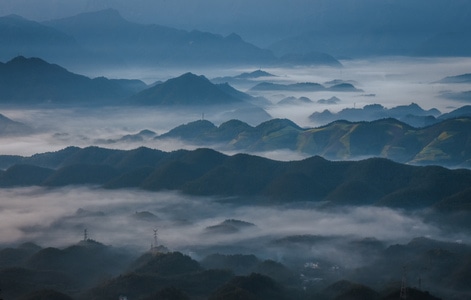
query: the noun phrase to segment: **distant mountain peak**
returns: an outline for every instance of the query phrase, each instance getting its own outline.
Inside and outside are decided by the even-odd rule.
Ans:
[[[234,77],[234,78],[243,79],[255,78],[264,77],[274,77],[276,76],[272,74],[267,72],[260,69],[250,72],[245,72],[241,74]]]
[[[153,105],[197,105],[204,104],[208,105],[217,104],[225,104],[243,101],[228,93],[223,89],[212,83],[203,75],[198,75],[188,72],[178,77],[172,78],[162,83],[141,92],[132,98],[131,100],[142,104]]]
[[[28,58],[24,56],[20,55],[15,57],[14,58],[7,62],[7,64],[14,64],[12,65],[20,64],[33,63],[38,64],[42,64],[46,65],[50,63],[48,63],[42,59],[37,57],[30,57]]]
[[[188,73],[185,73],[180,76],[175,78],[176,79],[182,79],[195,80],[202,79],[209,82],[209,80],[203,75],[197,75],[191,72],[186,72]]]
[[[103,28],[115,28],[115,30],[117,26],[126,26],[131,23],[124,18],[123,18],[119,11],[110,8],[102,10],[89,12],[80,13],[74,16],[63,18],[48,22],[45,23],[48,25],[54,25],[63,24],[67,27],[72,25],[70,24],[80,25],[81,28],[94,28],[98,29]],[[63,29],[60,25],[59,28]]]
[[[122,16],[118,10],[111,8],[101,10],[88,12],[81,13],[75,16],[76,17],[94,17],[105,18],[104,22],[105,21],[109,21],[111,19],[116,19],[125,20]]]
[[[226,39],[236,41],[241,41],[243,40],[241,36],[235,33],[233,33],[229,34],[226,38]]]
[[[26,20],[25,18],[19,15],[15,14],[9,14],[11,15],[7,15],[1,18],[7,19],[20,20]]]

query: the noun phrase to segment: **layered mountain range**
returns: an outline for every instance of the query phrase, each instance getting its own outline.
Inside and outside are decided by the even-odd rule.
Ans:
[[[213,145],[225,150],[231,150],[257,152],[287,149],[311,155],[320,155],[329,159],[342,160],[358,159],[364,157],[382,157],[405,163],[420,164],[437,164],[451,166],[470,166],[471,159],[470,144],[471,120],[468,116],[444,120],[428,127],[416,128],[394,119],[390,118],[367,122],[360,122],[336,121],[324,126],[316,128],[302,128],[291,121],[286,119],[275,119],[264,122],[254,127],[240,121],[232,120],[217,126],[206,120],[197,121],[176,127],[168,132],[156,137],[156,139],[164,139],[168,138],[179,139],[197,145]]]
[[[118,101],[130,96],[147,87],[144,82],[137,80],[127,80],[109,79],[102,77],[92,79],[88,77],[70,72],[64,68],[58,65],[49,63],[39,58],[26,58],[21,55],[5,63],[0,63],[0,76],[2,79],[0,82],[0,102],[5,103],[18,105],[33,104],[67,104],[71,105],[93,104],[98,105],[113,104],[118,104]]]
[[[213,84],[203,76],[198,76],[192,73],[187,73],[162,83],[158,82],[149,86],[139,80],[117,79],[110,79],[103,77],[91,78],[71,72],[61,66],[49,63],[39,58],[26,58],[21,55],[5,63],[0,63],[0,103],[14,105],[32,105],[45,104],[81,106],[86,105],[102,106],[107,105],[162,105],[179,106],[216,105],[249,105],[249,101],[256,98],[237,90],[226,84]]]
[[[160,25],[147,25],[131,22],[123,18],[118,11],[110,9],[95,12],[85,13],[70,17],[41,23],[28,20],[16,15],[5,16],[0,18],[0,42],[5,45],[0,52],[0,59],[7,60],[18,55],[43,57],[42,58],[69,66],[80,67],[87,65],[91,67],[115,65],[138,66],[164,66],[213,65],[260,64],[270,65],[283,63],[292,64],[299,64],[328,65],[337,67],[341,65],[336,59],[329,55],[321,53],[304,57],[294,56],[276,57],[270,50],[262,49],[245,41],[238,35],[234,33],[226,36],[194,30],[187,31]]]
[[[444,242],[422,237],[413,239],[405,243],[388,246],[374,239],[343,241],[342,247],[347,246],[356,254],[370,255],[370,261],[364,267],[353,270],[342,269],[342,276],[332,271],[328,262],[305,264],[285,264],[251,254],[210,254],[198,261],[180,252],[148,252],[132,254],[121,248],[105,245],[90,238],[62,248],[40,246],[30,242],[13,247],[0,249],[0,276],[3,284],[2,295],[8,298],[65,300],[78,299],[115,299],[123,296],[144,299],[189,299],[196,296],[205,299],[278,299],[282,300],[319,298],[328,300],[341,299],[367,299],[382,300],[397,299],[400,292],[400,283],[390,281],[400,277],[404,256],[411,261],[407,263],[409,278],[423,278],[424,286],[415,287],[416,283],[411,283],[407,288],[408,299],[439,300],[434,294],[469,296],[467,281],[471,251],[469,246]],[[289,248],[296,250],[322,244],[324,237],[306,236],[288,236],[275,240],[271,239],[264,243],[264,247]],[[323,278],[324,282],[315,284],[314,278]]]
[[[471,182],[471,170],[451,170],[434,166],[424,167],[404,165],[380,158],[375,158],[359,161],[332,162],[317,156],[299,161],[283,162],[245,154],[228,156],[210,149],[200,149],[192,151],[183,150],[168,152],[143,148],[128,151],[106,149],[94,147],[84,148],[70,147],[57,152],[37,154],[30,157],[8,156],[0,156],[0,167],[7,169],[0,174],[0,185],[4,187],[37,185],[55,187],[71,185],[92,184],[110,188],[139,188],[156,191],[165,190],[175,190],[194,195],[228,196],[279,203],[297,201],[326,201],[333,204],[366,205],[377,205],[406,208],[445,207],[449,210],[465,210],[469,208],[469,198]]]

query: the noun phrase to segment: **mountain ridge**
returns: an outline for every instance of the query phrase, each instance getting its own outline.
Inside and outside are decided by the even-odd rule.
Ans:
[[[403,163],[410,163],[419,165],[440,164],[455,167],[459,166],[468,167],[471,161],[471,150],[468,142],[471,129],[471,118],[467,117],[447,119],[423,128],[416,128],[398,120],[391,118],[380,119],[373,121],[367,121],[353,122],[342,120],[335,121],[326,125],[314,128],[302,128],[291,121],[286,119],[275,119],[261,123],[254,127],[242,122],[234,120],[223,123],[218,127],[208,121],[195,121],[177,127],[154,138],[159,139],[173,138],[178,139],[202,146],[216,146],[224,150],[257,152],[287,149],[308,155],[320,155],[330,159],[345,160],[376,156],[387,158]]]
[[[140,148],[145,157],[136,157],[135,150],[115,150],[93,147],[68,149],[73,151],[64,157],[65,151],[47,154],[54,160],[54,154],[58,155],[55,169],[51,168],[46,169],[35,161],[36,156],[20,158],[16,163],[11,163],[4,172],[0,173],[0,185],[5,187],[34,185],[54,187],[73,185],[96,185],[108,188],[139,188],[152,191],[175,190],[192,195],[245,198],[257,202],[285,203],[295,201],[326,201],[334,205],[378,205],[411,209],[432,207],[440,202],[440,207],[450,204],[448,209],[453,210],[453,203],[461,202],[461,207],[467,207],[465,203],[469,203],[466,191],[471,184],[471,171],[462,169],[454,170],[433,166],[414,166],[401,164],[382,158],[373,158],[357,161],[332,161],[316,156],[297,161],[283,162],[246,154],[226,155],[210,149],[182,150],[171,152]],[[23,173],[31,174],[31,170],[37,170],[31,181],[19,181],[14,178],[29,178]],[[138,159],[142,163],[133,165],[134,159]],[[5,157],[9,161],[9,157],[0,156],[0,165]],[[14,169],[16,176],[6,176],[13,173]],[[19,163],[25,165],[20,168]]]
[[[46,104],[50,103],[59,104],[100,104],[119,103],[119,100],[130,96],[138,90],[145,88],[146,86],[143,82],[135,80],[120,80],[108,79],[103,77],[91,78],[81,75],[73,73],[62,67],[56,64],[49,63],[39,58],[35,57],[27,58],[23,56],[18,56],[5,63],[0,63],[0,75],[3,79],[0,83],[0,101],[4,103],[15,104]]]
[[[231,104],[243,101],[226,92],[210,82],[206,77],[196,75],[190,72],[189,72],[168,80],[163,83],[154,86],[140,92],[129,99],[129,102],[134,104],[149,105],[203,105],[226,104]]]

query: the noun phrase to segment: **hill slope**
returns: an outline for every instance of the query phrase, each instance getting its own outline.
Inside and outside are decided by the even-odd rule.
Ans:
[[[213,84],[203,76],[198,76],[191,73],[186,73],[176,78],[170,79],[165,82],[145,90],[130,98],[130,103],[144,105],[203,105],[226,104],[231,104],[242,101]]]
[[[333,204],[367,205],[374,204],[393,207],[412,208],[432,207],[440,202],[440,206],[460,202],[464,208],[470,202],[466,191],[471,184],[471,170],[450,170],[439,167],[418,167],[399,164],[388,160],[376,158],[353,162],[332,162],[316,156],[300,161],[282,162],[245,154],[227,156],[210,149],[199,149],[192,151],[182,150],[168,153],[142,148],[138,151],[146,157],[139,157],[139,163],[132,164],[132,158],[136,159],[136,150],[126,151],[90,147],[67,152],[48,153],[50,161],[57,155],[58,169],[43,169],[35,166],[36,157],[24,157],[21,163],[33,165],[29,167],[10,166],[2,175],[2,185],[7,186],[35,184],[49,186],[64,186],[74,184],[96,184],[110,188],[133,187],[156,191],[163,190],[176,190],[195,195],[213,195],[243,197],[279,202],[294,201],[328,201]],[[19,180],[22,178],[31,178],[31,181]],[[9,177],[4,174],[15,174]],[[4,157],[0,155],[0,163]],[[34,177],[30,175],[33,169]]]
[[[157,137],[157,139],[176,138],[203,146],[217,145],[225,150],[264,151],[288,149],[311,155],[319,155],[332,159],[354,159],[359,157],[374,156],[392,159],[399,162],[419,164],[440,164],[452,166],[469,166],[471,159],[471,118],[464,117],[460,118],[445,120],[431,126],[423,128],[415,128],[394,119],[383,119],[371,122],[357,122],[337,121],[321,127],[303,129],[288,120],[276,119],[265,122],[255,127],[233,120],[222,124],[218,127],[208,121],[197,121],[183,125]]]
[[[74,36],[81,45],[85,48],[104,57],[113,58],[117,61],[122,61],[130,64],[147,65],[152,64],[177,65],[223,63],[229,64],[242,63],[269,62],[274,60],[274,56],[270,51],[261,49],[244,41],[237,34],[231,34],[225,37],[207,32],[195,31],[186,31],[159,25],[145,25],[131,22],[124,19],[116,10],[109,9],[100,11],[80,14],[72,17],[46,22],[46,25]]]
[[[100,104],[116,102],[129,96],[146,87],[143,82],[135,80],[111,80],[103,77],[91,79],[87,77],[73,73],[55,64],[51,64],[39,58],[27,58],[19,56],[6,63],[0,63],[0,102],[4,103],[25,104],[51,103],[60,104]]]
[[[85,56],[85,51],[83,51],[73,37],[63,32],[36,22],[28,20],[16,15],[0,16],[0,43],[2,47],[0,51],[0,61],[8,60],[20,54],[24,56],[34,56],[39,57],[56,62],[63,62],[71,57],[80,57]]]

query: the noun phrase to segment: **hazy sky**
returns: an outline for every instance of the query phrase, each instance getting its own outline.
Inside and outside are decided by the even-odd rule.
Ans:
[[[32,20],[43,21],[75,15],[79,13],[94,11],[110,8],[117,9],[125,18],[136,22],[166,25],[189,30],[195,29],[224,34],[228,34],[236,31],[242,34],[253,32],[266,32],[270,34],[274,31],[283,36],[291,34],[293,25],[302,23],[303,19],[308,20],[312,9],[316,6],[312,4],[320,0],[260,0],[256,1],[244,0],[152,0],[56,0],[1,0],[0,5],[0,15],[17,14]]]
[[[117,9],[126,19],[138,22],[165,25],[188,30],[196,29],[225,35],[235,32],[247,40],[263,45],[290,36],[316,30],[364,30],[387,29],[402,30],[406,33],[412,30],[453,30],[471,25],[468,19],[471,11],[471,2],[467,0],[394,0],[255,0],[100,0],[0,0],[0,15],[17,14],[33,20],[42,21],[75,15],[80,13],[112,8]]]

